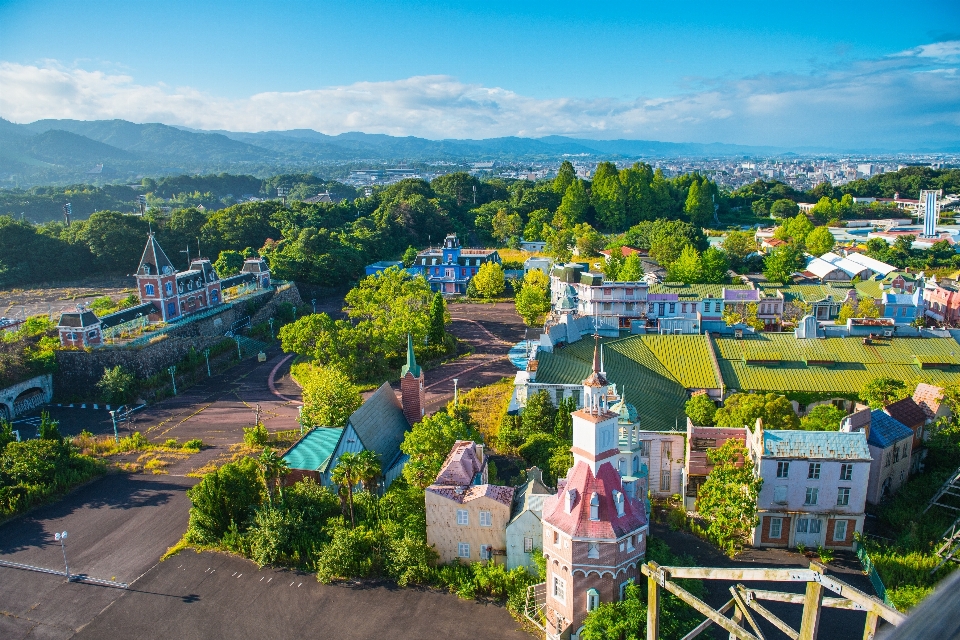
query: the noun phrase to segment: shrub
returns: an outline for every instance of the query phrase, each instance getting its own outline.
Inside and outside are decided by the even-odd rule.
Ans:
[[[186,441],[181,447],[186,450],[199,451],[202,449],[203,445],[202,439],[197,438]]]
[[[244,458],[239,461],[227,464],[219,469],[207,474],[197,485],[188,490],[187,494],[192,503],[188,528],[186,536],[188,541],[204,544],[215,544],[221,541],[232,526],[239,534],[244,530],[253,509],[263,502],[263,488],[257,463],[252,458]]]
[[[112,368],[105,368],[104,373],[97,385],[100,390],[101,396],[104,402],[109,403],[121,404],[129,401],[133,394],[136,388],[136,379],[133,373],[126,371],[119,365]]]
[[[163,446],[169,448],[180,448],[179,442],[175,438],[171,438],[164,441]]]
[[[249,428],[243,428],[245,444],[250,447],[263,447],[269,442],[269,433],[266,428],[261,422],[256,425]]]
[[[347,527],[346,522],[341,518],[334,518],[327,532],[333,540],[320,552],[316,565],[318,582],[328,583],[338,579],[361,578],[369,577],[373,573],[377,536],[370,529],[362,525],[352,529]]]

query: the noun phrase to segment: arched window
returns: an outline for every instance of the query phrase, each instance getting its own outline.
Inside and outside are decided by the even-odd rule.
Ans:
[[[167,295],[172,295],[173,290],[171,282],[167,282],[165,286],[165,290]]]
[[[598,494],[594,492],[591,497],[590,504],[590,519],[595,521],[599,520],[599,499]]]
[[[591,588],[587,592],[587,612],[592,611],[599,607],[600,601],[600,595],[596,589]]]
[[[145,295],[148,296],[154,296],[155,294],[155,288],[153,284],[146,284],[145,287]]]

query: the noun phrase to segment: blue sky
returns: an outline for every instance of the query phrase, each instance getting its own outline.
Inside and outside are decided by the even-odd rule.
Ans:
[[[960,2],[869,3],[733,3],[397,2],[208,2],[202,1],[68,2],[0,1],[0,116],[19,122],[47,117],[114,118],[237,130],[312,128],[329,133],[356,130],[436,138],[563,134],[595,138],[627,138],[782,145],[823,144],[839,147],[941,147],[960,144]]]

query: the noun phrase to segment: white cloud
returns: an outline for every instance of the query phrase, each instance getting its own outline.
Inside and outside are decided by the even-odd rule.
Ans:
[[[538,99],[502,88],[463,83],[450,76],[420,76],[385,82],[369,82],[293,92],[267,92],[240,99],[226,99],[189,87],[138,84],[131,75],[66,67],[52,60],[30,66],[0,61],[0,116],[18,123],[45,118],[101,119],[120,118],[138,122],[161,122],[203,129],[251,131],[309,128],[331,134],[354,131],[440,138],[481,138],[512,135],[532,137],[554,134],[601,138],[623,138],[756,144],[878,147],[943,146],[960,142],[960,85],[957,74],[960,40],[929,44],[877,60],[864,61],[842,69],[826,69],[810,75],[778,74],[714,82],[705,89],[674,96],[640,96],[631,100],[608,98],[575,98]]]

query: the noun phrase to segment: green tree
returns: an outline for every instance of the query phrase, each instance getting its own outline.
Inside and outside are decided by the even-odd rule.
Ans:
[[[752,232],[746,231],[733,231],[728,233],[723,242],[723,250],[727,255],[732,267],[736,270],[740,270],[749,255],[754,254],[757,250],[757,244],[755,236]]]
[[[800,421],[800,428],[805,430],[818,431],[838,431],[840,427],[841,422],[846,415],[844,411],[831,404],[819,405],[810,410]]]
[[[560,443],[567,442],[572,440],[572,413],[576,411],[577,407],[575,399],[571,397],[567,397],[560,400],[556,411],[553,435]]]
[[[553,182],[553,190],[557,193],[562,195],[566,193],[570,185],[577,181],[576,172],[572,164],[568,161],[563,161]]]
[[[822,226],[814,228],[807,236],[805,242],[808,251],[815,256],[819,256],[829,252],[833,249],[835,242],[834,236],[827,227]]]
[[[811,210],[811,215],[818,220],[829,220],[839,216],[839,202],[828,197],[822,197],[814,206]]]
[[[505,275],[502,266],[498,263],[490,261],[481,265],[477,273],[472,279],[478,295],[485,298],[492,298],[497,297],[503,293],[505,289]]]
[[[554,454],[554,450],[564,445],[554,437],[552,433],[538,433],[540,432],[529,435],[524,443],[518,449],[519,455],[524,459],[528,466],[536,466],[541,469],[549,471],[550,467],[550,460]],[[547,478],[548,482],[553,479]]]
[[[752,465],[744,463],[748,458],[746,449],[741,441],[729,438],[721,447],[707,451],[708,458],[713,467],[704,483],[698,490],[697,511],[708,520],[707,534],[732,557],[748,541],[751,531],[758,524],[757,509],[757,499],[764,480],[754,476]]]
[[[848,300],[842,304],[837,317],[834,321],[836,325],[846,325],[848,319],[857,317],[857,308],[854,302]]]
[[[724,406],[715,413],[715,423],[717,427],[738,428],[749,426],[752,430],[758,418],[762,420],[765,429],[797,429],[799,425],[799,419],[795,413],[792,405],[786,397],[773,393],[762,394],[744,393],[736,393],[729,396],[724,402]]]
[[[683,221],[677,220],[657,220],[649,225],[649,229],[646,233],[649,240],[649,248],[650,256],[666,268],[679,258],[685,247],[691,246],[698,251],[705,251],[709,244],[701,229]],[[631,229],[626,236],[628,243],[638,248],[643,248],[643,244],[633,244],[633,239],[643,242],[643,225]]]
[[[500,242],[506,244],[508,240],[514,237],[519,236],[523,229],[521,217],[515,213],[510,213],[504,209],[500,209],[494,217],[492,222],[493,236]]]
[[[620,174],[612,162],[600,162],[597,167],[592,178],[591,193],[591,200],[597,215],[597,221],[599,226],[609,231],[620,231],[626,228],[626,205],[627,193],[621,181]]]
[[[39,438],[45,440],[54,440],[59,441],[63,440],[61,433],[59,431],[59,421],[52,419],[47,411],[43,411],[41,414],[41,421],[38,428]]]
[[[697,227],[704,227],[710,224],[713,218],[714,211],[713,202],[708,184],[706,180],[701,183],[695,180],[690,186],[686,200],[684,210],[692,224]]]
[[[349,515],[351,527],[356,528],[356,521],[354,507],[354,487],[360,482],[360,464],[357,453],[349,452],[343,452],[331,474],[331,481],[337,485],[343,508]]]
[[[773,217],[782,219],[795,217],[799,212],[799,206],[793,200],[787,199],[778,199],[770,207],[770,213]]]
[[[728,278],[727,273],[730,267],[728,260],[724,252],[716,248],[711,246],[700,255],[701,271],[701,282],[709,284],[722,284],[728,282]]]
[[[552,434],[554,430],[556,411],[549,394],[547,390],[540,390],[528,396],[526,405],[521,412],[521,432],[527,438],[531,435],[537,433]]]
[[[220,278],[225,278],[239,273],[244,263],[244,258],[242,252],[231,250],[225,250],[220,252],[219,256],[213,265],[216,272]]]
[[[131,400],[132,395],[136,389],[136,378],[133,373],[126,371],[122,366],[118,365],[112,368],[105,368],[104,373],[97,385],[101,393],[101,397],[105,403],[122,404]]]
[[[304,405],[301,414],[302,424],[307,427],[345,427],[350,415],[362,405],[362,399],[358,389],[338,367],[304,363],[298,363],[292,367],[292,374],[302,388]]]
[[[623,266],[619,270],[616,279],[620,281],[631,282],[640,281],[643,277],[644,273],[642,265],[638,254],[629,254],[623,261]]]
[[[801,212],[794,217],[786,219],[781,226],[777,227],[775,231],[775,237],[787,241],[792,241],[801,246],[804,245],[807,235],[814,229],[814,225],[805,214]]]
[[[403,470],[404,478],[413,486],[424,488],[435,480],[443,462],[457,440],[471,440],[482,443],[481,437],[471,425],[458,418],[452,417],[449,413],[441,411],[416,423],[405,436],[400,448],[410,458]]]
[[[131,273],[136,268],[147,237],[148,229],[148,222],[139,217],[126,215],[115,211],[101,211],[91,215],[89,219],[80,225],[74,225],[78,239],[88,246],[99,268],[106,272],[116,272]]]
[[[364,490],[372,494],[377,488],[382,473],[382,469],[379,457],[377,453],[369,450],[363,450],[357,454],[356,461],[356,470],[359,483]]]
[[[573,234],[576,239],[576,245],[580,259],[583,259],[599,255],[599,251],[603,249],[606,243],[606,238],[587,223],[580,223],[575,226],[573,230]]]
[[[792,274],[805,266],[802,253],[794,244],[780,245],[768,253],[764,260],[764,266],[763,273],[768,281],[787,284],[792,283]]]
[[[873,298],[865,297],[860,299],[857,306],[858,317],[865,318],[877,318],[881,316],[881,311]]]
[[[241,531],[246,527],[251,509],[263,501],[263,485],[257,463],[253,458],[243,458],[236,462],[232,462],[206,474],[199,483],[186,491],[192,505],[189,516],[189,523],[186,537],[188,541],[203,544],[217,544],[232,527]]]
[[[428,335],[429,343],[433,345],[443,345],[446,339],[445,326],[448,315],[444,299],[440,292],[436,292],[430,307],[430,326]]]
[[[572,252],[571,247],[574,242],[573,234],[570,230],[562,228],[550,227],[546,235],[546,253],[557,262],[562,264],[569,262],[572,258]]]
[[[590,203],[583,181],[578,179],[571,183],[567,189],[553,219],[554,226],[558,228],[571,229],[584,220]]]
[[[667,270],[667,280],[671,282],[692,283],[696,283],[700,282],[703,276],[701,260],[699,252],[692,245],[687,245],[683,249],[679,257],[671,263]]]
[[[527,326],[532,326],[539,325],[542,321],[543,317],[550,311],[551,307],[549,295],[546,290],[540,287],[527,283],[525,276],[523,287],[516,296],[515,301],[516,310]],[[540,272],[535,270],[529,273]]]
[[[871,409],[881,409],[890,404],[908,397],[909,393],[907,386],[903,381],[891,378],[883,377],[877,377],[868,382],[859,394],[860,400],[869,405]]]
[[[269,502],[273,503],[273,491],[280,483],[283,477],[289,473],[289,465],[276,451],[269,447],[266,447],[257,460],[260,472],[261,478],[264,484]]]
[[[528,216],[528,220],[523,232],[523,239],[526,241],[542,241],[546,239],[545,229],[552,217],[551,212],[546,209],[538,209],[531,212]]]
[[[16,436],[13,432],[11,421],[0,418],[0,454],[2,454],[8,443],[16,441]]]
[[[402,256],[402,260],[404,268],[408,268],[412,266],[416,260],[418,253],[416,249],[411,245],[404,252]]]
[[[714,422],[714,417],[717,411],[716,403],[706,393],[701,393],[691,397],[685,404],[685,413],[695,425],[702,426],[713,426]]]

